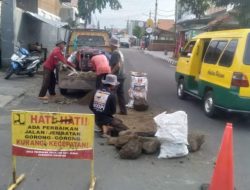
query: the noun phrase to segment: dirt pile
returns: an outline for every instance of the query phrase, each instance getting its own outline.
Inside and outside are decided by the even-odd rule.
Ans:
[[[133,110],[129,110],[129,114],[124,116],[125,115],[117,115],[115,116],[122,120],[125,125],[130,129],[125,131],[120,132],[118,137],[111,137],[107,139],[107,144],[115,146],[119,152],[120,158],[123,159],[137,159],[142,154],[155,154],[159,152],[160,145],[160,141],[155,137],[156,130],[156,126],[153,120],[154,114],[150,112],[137,112]],[[205,141],[205,135],[200,133],[194,132],[190,132],[188,135],[188,141],[189,145],[188,146],[189,152],[194,152],[199,151],[202,145]]]
[[[113,145],[118,149],[119,153],[121,159],[137,159],[142,153],[149,154],[154,154],[159,150],[160,144],[160,143],[156,137],[143,137],[139,136],[134,132],[130,130],[121,132],[120,133],[118,137],[110,137],[107,141],[108,145]]]

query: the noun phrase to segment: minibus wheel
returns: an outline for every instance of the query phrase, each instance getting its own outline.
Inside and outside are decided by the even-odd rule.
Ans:
[[[179,79],[177,87],[177,95],[179,99],[184,99],[185,98],[184,85],[184,80],[183,79]]]
[[[212,91],[207,91],[209,92],[206,92],[204,99],[204,103],[203,107],[205,114],[209,117],[213,117],[215,115],[215,111],[214,100]]]

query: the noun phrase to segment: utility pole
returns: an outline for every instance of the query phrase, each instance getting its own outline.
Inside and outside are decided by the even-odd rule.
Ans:
[[[156,0],[155,5],[155,14],[154,21],[155,25],[154,23],[155,29],[157,25],[157,16],[158,4],[158,0]]]
[[[178,7],[177,3],[178,5],[178,0],[175,0],[175,44],[177,44],[177,26],[178,12]]]
[[[158,4],[158,0],[156,0],[155,5],[155,12],[154,25],[154,30],[156,30],[157,26],[157,16]],[[155,38],[156,40],[156,35]]]

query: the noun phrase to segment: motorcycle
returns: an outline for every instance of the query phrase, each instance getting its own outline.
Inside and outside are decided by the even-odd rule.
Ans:
[[[7,70],[4,78],[7,79],[8,79],[12,76],[11,75],[15,73],[17,75],[27,75],[30,77],[34,76],[34,75],[38,70],[42,62],[42,60],[40,56],[35,56],[31,55],[29,51],[26,49],[21,47],[16,49],[18,50],[13,53],[11,57],[11,62],[9,67]]]

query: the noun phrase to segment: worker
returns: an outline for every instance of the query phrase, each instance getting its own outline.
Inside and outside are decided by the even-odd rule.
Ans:
[[[117,38],[113,37],[112,37],[110,41],[111,48],[112,52],[110,60],[111,72],[113,74],[117,76],[117,79],[120,84],[118,86],[116,91],[117,95],[118,102],[120,110],[119,114],[123,115],[127,115],[127,110],[125,105],[124,86],[125,78],[126,80],[124,69],[124,57],[122,53],[119,49],[119,41]]]
[[[112,134],[114,134],[117,136],[119,132],[123,130],[128,130],[126,129],[128,128],[123,125],[117,125],[116,122],[117,121],[113,116],[116,112],[116,100],[114,92],[117,85],[119,85],[116,75],[111,74],[107,74],[105,79],[103,80],[102,81],[103,87],[101,88],[96,90],[95,94],[90,103],[89,107],[95,115],[95,121],[97,126],[101,129],[102,133],[102,137],[106,137],[113,136]]]
[[[93,56],[90,61],[92,66],[92,68],[96,73],[97,76],[96,81],[96,89],[102,88],[101,87],[103,78],[104,80],[106,76],[106,75],[110,73],[111,73],[111,69],[109,65],[109,62],[106,56],[101,52],[97,52],[96,55]]]
[[[66,42],[62,40],[60,40],[56,42],[56,46],[50,54],[46,61],[44,62],[43,67],[44,70],[43,75],[43,80],[42,85],[38,98],[42,100],[48,100],[48,96],[46,96],[48,90],[51,97],[56,95],[55,90],[56,80],[55,73],[54,73],[56,68],[59,64],[59,62],[63,62],[61,63],[66,64],[72,67],[75,67],[75,65],[67,61],[62,52],[63,51],[66,44]]]

